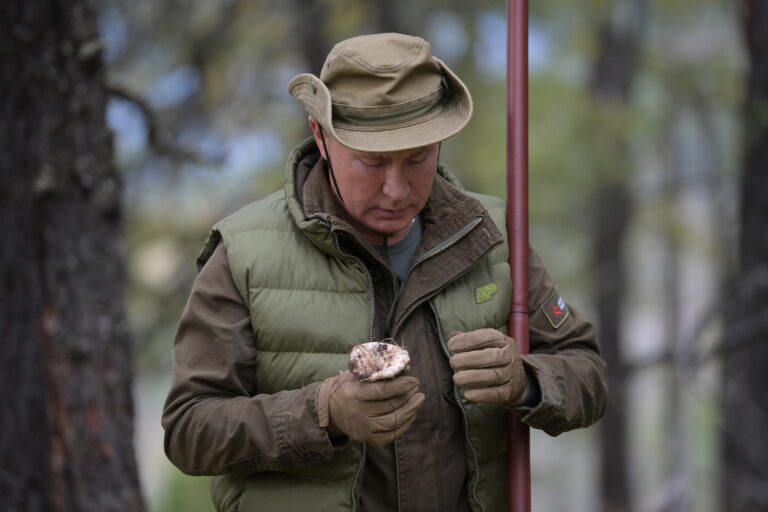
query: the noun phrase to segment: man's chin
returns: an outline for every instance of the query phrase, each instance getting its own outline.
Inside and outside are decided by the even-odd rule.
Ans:
[[[404,236],[412,225],[412,221],[410,220],[403,222],[381,222],[366,226],[380,236],[389,238],[393,237]]]

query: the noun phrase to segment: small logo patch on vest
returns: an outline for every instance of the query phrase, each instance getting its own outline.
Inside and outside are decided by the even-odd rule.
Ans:
[[[485,285],[481,286],[476,289],[476,303],[480,304],[489,300],[497,293],[498,287],[496,283],[492,282]]]
[[[554,329],[558,329],[569,316],[569,310],[563,298],[556,292],[540,308],[548,320]]]

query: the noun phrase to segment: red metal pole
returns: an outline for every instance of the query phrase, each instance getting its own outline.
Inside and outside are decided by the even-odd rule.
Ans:
[[[528,141],[527,135],[528,121],[528,43],[528,0],[508,0],[507,7],[508,26],[507,41],[508,66],[507,73],[507,226],[509,245],[509,259],[513,289],[513,295],[508,326],[508,331],[518,344],[521,354],[529,352],[528,319]],[[530,462],[529,429],[511,412],[508,419],[508,476],[509,512],[531,512],[530,486]]]

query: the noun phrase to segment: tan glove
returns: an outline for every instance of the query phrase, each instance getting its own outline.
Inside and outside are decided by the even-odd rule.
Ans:
[[[512,406],[520,404],[524,399],[527,383],[523,363],[515,341],[494,329],[486,328],[467,332],[450,332],[447,346],[449,351],[453,354],[449,361],[450,365],[456,372],[453,377],[455,384],[464,390],[465,399],[475,402],[494,402]]]
[[[415,377],[403,376],[370,382],[356,380],[349,371],[344,371],[331,378],[325,380],[320,388],[317,403],[317,409],[320,426],[343,433],[356,440],[377,445],[385,445],[391,443],[408,429],[415,419],[417,411],[424,401],[425,397],[423,393],[417,392],[419,381]]]

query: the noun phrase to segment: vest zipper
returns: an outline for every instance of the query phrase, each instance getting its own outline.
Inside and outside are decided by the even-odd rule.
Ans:
[[[485,510],[480,500],[477,493],[477,489],[480,477],[480,467],[477,452],[471,441],[469,434],[469,421],[467,413],[462,403],[458,387],[454,383],[453,387],[454,395],[457,405],[461,412],[462,416],[467,444],[469,446],[475,471],[470,494],[481,510]],[[438,314],[435,305],[431,299],[429,305],[435,320],[436,329],[441,348],[446,357],[451,358],[445,342],[444,335]]]
[[[478,216],[469,222],[453,235],[441,243],[431,248],[415,259],[409,268],[403,281],[403,285],[400,286],[395,295],[391,309],[391,313],[394,313],[406,280],[417,265],[421,264],[426,260],[441,253],[454,245],[479,225],[483,221],[483,216]],[[401,510],[400,482],[399,461],[397,453],[397,443],[395,441],[396,482],[397,486],[398,512]],[[461,409],[468,442],[468,421],[464,410],[458,396],[458,391],[454,385],[454,390],[459,408]],[[476,491],[477,482],[475,482],[473,489],[473,496],[482,510],[482,505],[476,495]],[[471,445],[476,468],[476,475],[479,474],[479,466],[474,449]],[[443,344],[442,335],[438,329],[441,347]],[[447,348],[443,346],[443,350],[448,358]],[[439,325],[439,320],[436,313],[433,309],[436,319]],[[395,333],[390,334],[394,338]],[[389,317],[386,322],[389,323]]]
[[[372,341],[374,337],[375,298],[374,285],[370,272],[364,262],[356,256],[342,250],[338,238],[338,236],[332,235],[334,240],[334,246],[341,255],[351,258],[358,262],[364,271],[368,284],[370,300],[371,305],[369,315],[368,341]],[[329,222],[321,221],[330,231],[332,226]]]
[[[334,241],[334,245],[339,254],[353,259],[359,263],[364,271],[368,284],[371,305],[369,315],[369,323],[368,342],[374,339],[375,296],[374,285],[370,272],[364,262],[359,258],[342,250],[337,236],[332,234]],[[352,512],[359,510],[359,498],[357,490],[358,483],[360,476],[363,471],[366,457],[367,448],[365,443],[361,443],[361,453],[352,480],[351,498],[352,502]],[[320,221],[330,230],[331,224],[323,221]]]

